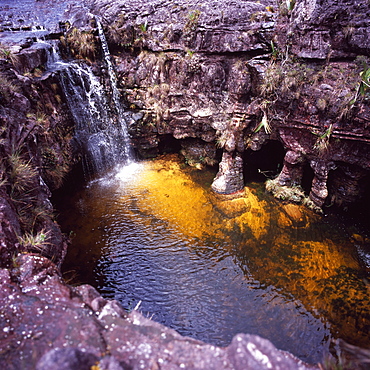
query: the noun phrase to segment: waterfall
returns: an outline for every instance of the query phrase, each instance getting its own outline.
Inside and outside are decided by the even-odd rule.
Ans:
[[[115,71],[113,65],[111,56],[106,38],[104,32],[100,19],[97,16],[95,17],[99,36],[103,52],[104,59],[108,69],[108,73],[110,81],[112,92],[112,97],[114,105],[117,115],[117,120],[121,130],[125,145],[124,146],[124,155],[127,163],[130,161],[132,156],[129,143],[130,143],[130,140],[127,128],[127,123],[124,115],[122,110],[120,93],[117,86],[117,80]]]
[[[131,160],[130,140],[126,122],[128,113],[122,109],[120,99],[120,93],[117,87],[117,81],[106,39],[100,22],[97,19],[98,30],[109,78],[109,86],[104,86],[96,75],[95,76],[91,67],[80,61],[66,62],[61,60],[54,48],[49,56],[48,69],[58,76],[70,114],[75,123],[75,138],[83,154],[83,165],[85,174],[89,177],[97,173],[103,173],[119,164],[128,164]],[[107,93],[108,89],[112,93],[109,100]]]

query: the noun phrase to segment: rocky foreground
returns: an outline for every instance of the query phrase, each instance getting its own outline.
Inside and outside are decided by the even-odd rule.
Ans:
[[[289,354],[278,350],[268,341],[255,335],[240,334],[234,337],[232,342],[227,348],[219,348],[181,335],[173,330],[144,317],[136,310],[128,313],[115,301],[103,299],[93,287],[86,285],[73,288],[64,283],[55,265],[46,258],[34,255],[21,255],[14,262],[14,268],[0,270],[2,290],[0,294],[1,312],[1,364],[8,369],[79,369],[105,369],[110,370],[131,369],[312,369]]]

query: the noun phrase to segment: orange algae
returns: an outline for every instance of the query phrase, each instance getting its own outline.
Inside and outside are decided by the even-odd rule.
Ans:
[[[140,177],[140,181],[137,185],[137,187],[147,191],[145,198],[139,200],[138,205],[144,212],[148,212],[169,222],[186,236],[201,238],[208,234],[216,236],[219,234],[219,223],[215,218],[213,212],[213,208],[203,189],[192,180],[190,176],[186,172],[181,170],[180,163],[174,160],[170,161],[167,159],[148,162],[145,170]]]
[[[143,163],[144,169],[135,180],[134,191],[137,195],[137,205],[141,212],[166,221],[172,230],[179,232],[185,237],[204,239],[211,237],[224,242],[220,248],[226,248],[238,254],[242,261],[248,261],[248,270],[256,280],[272,284],[292,294],[307,307],[312,307],[325,313],[334,327],[346,338],[354,338],[366,346],[369,342],[365,335],[370,311],[370,301],[366,286],[361,281],[356,274],[361,270],[361,266],[351,250],[353,246],[348,241],[332,240],[330,235],[324,235],[320,227],[320,218],[302,206],[291,204],[283,205],[272,199],[270,203],[248,188],[237,197],[217,196],[195,181],[191,173],[194,169],[184,168],[176,156],[167,156],[159,160]],[[129,192],[121,196],[122,203],[131,197]]]

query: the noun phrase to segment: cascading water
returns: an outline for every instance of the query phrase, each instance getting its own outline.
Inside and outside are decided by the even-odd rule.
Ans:
[[[121,108],[120,93],[117,87],[117,82],[106,39],[100,22],[97,21],[104,58],[107,67],[109,79],[109,86],[104,86],[93,72],[91,67],[82,62],[75,61],[68,63],[62,61],[54,49],[49,58],[49,69],[57,73],[71,115],[75,123],[76,130],[75,137],[84,155],[83,160],[84,172],[88,177],[96,173],[103,173],[119,164],[127,164],[131,161],[132,155],[130,148],[130,140],[127,128],[126,117],[130,114]],[[111,99],[108,100],[107,89],[111,91]]]
[[[128,132],[127,127],[127,123],[123,114],[120,100],[120,93],[117,87],[117,80],[112,61],[111,56],[108,45],[101,22],[99,17],[95,17],[99,35],[102,47],[104,58],[108,68],[108,73],[110,81],[110,85],[112,90],[112,97],[114,105],[117,115],[117,119],[124,141],[123,141],[126,145],[122,146],[123,151],[122,155],[124,156],[125,162],[129,162],[132,156],[130,149],[129,142],[130,141]]]

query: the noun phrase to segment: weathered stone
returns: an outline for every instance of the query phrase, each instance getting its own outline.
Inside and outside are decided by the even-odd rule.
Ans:
[[[245,370],[247,365],[257,369],[305,369],[312,368],[293,357],[278,350],[268,341],[255,336],[237,335],[229,347],[221,348],[182,336],[175,331],[145,317],[135,310],[127,314],[117,302],[108,300],[103,308],[92,310],[94,300],[99,298],[95,289],[86,285],[75,289],[66,285],[60,277],[57,267],[46,258],[33,255],[22,255],[17,259],[13,270],[0,269],[0,329],[2,333],[0,364],[9,369],[36,369],[41,370],[54,368],[71,370],[80,369],[89,369],[94,365],[106,370],[137,369],[226,369]]]
[[[36,370],[48,370],[52,369],[75,370],[90,370],[92,366],[96,364],[98,359],[95,355],[88,353],[82,351],[76,348],[65,348],[61,349],[57,348],[46,353],[37,363]]]
[[[225,151],[224,150],[222,159],[219,165],[219,171],[214,180],[212,184],[212,189],[216,192],[222,194],[231,194],[240,191],[244,188],[244,181],[242,168],[243,166],[243,161],[241,156],[238,152],[232,153]]]
[[[18,241],[18,235],[20,235],[20,227],[17,214],[14,208],[7,199],[7,196],[2,195],[0,198],[0,266],[8,265],[10,263],[12,258],[18,251],[20,249]]]
[[[284,186],[292,186],[301,184],[303,173],[303,165],[304,159],[301,153],[289,150],[286,154],[284,158],[284,164],[282,169],[277,178],[279,185]]]

